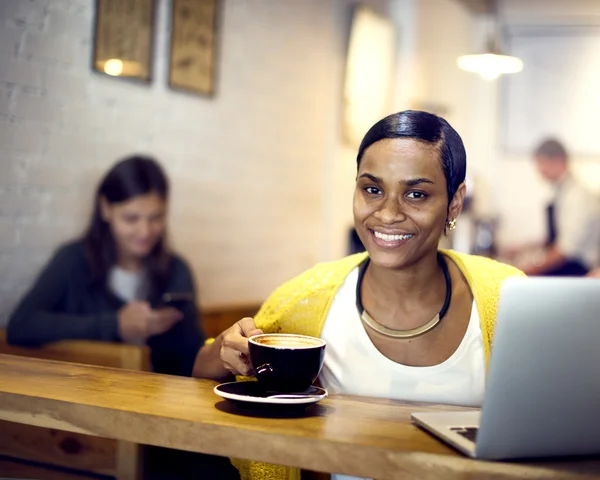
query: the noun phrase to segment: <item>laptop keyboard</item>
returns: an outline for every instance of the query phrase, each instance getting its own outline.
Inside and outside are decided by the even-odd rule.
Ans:
[[[478,427],[451,427],[450,430],[454,431],[460,435],[475,443],[478,430]]]

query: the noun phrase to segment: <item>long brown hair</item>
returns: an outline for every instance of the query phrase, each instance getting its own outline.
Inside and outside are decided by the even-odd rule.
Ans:
[[[93,276],[92,281],[108,291],[107,282],[109,271],[117,263],[117,248],[109,225],[103,218],[101,212],[101,199],[103,198],[110,204],[125,202],[137,196],[155,193],[165,201],[168,199],[169,189],[168,179],[158,162],[152,158],[139,155],[134,155],[117,162],[104,177],[100,183],[95,196],[94,210],[90,224],[83,238],[87,257]],[[166,286],[169,264],[171,257],[166,246],[166,239],[162,237],[143,261],[147,276],[148,299],[156,299],[163,291]]]

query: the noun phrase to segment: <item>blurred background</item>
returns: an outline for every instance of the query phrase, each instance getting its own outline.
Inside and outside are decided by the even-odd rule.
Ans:
[[[205,95],[170,87],[171,1],[157,0],[153,24],[152,62],[147,82],[119,78],[119,69],[100,72],[91,65],[95,44],[96,4],[91,0],[0,0],[0,328],[51,253],[60,245],[81,233],[90,216],[94,189],[102,174],[117,160],[132,153],[147,153],[161,161],[170,177],[173,192],[169,217],[171,245],[189,261],[195,274],[203,307],[261,303],[278,284],[318,262],[340,258],[349,252],[357,142],[371,124],[388,113],[411,108],[431,111],[445,117],[462,136],[467,150],[470,204],[448,244],[460,250],[493,255],[495,250],[546,238],[543,209],[552,193],[531,162],[532,151],[544,136],[559,136],[571,154],[573,174],[597,193],[600,189],[600,144],[594,130],[600,99],[600,1],[594,0],[363,0],[360,4],[347,0],[224,0],[217,3],[213,92]],[[458,67],[458,57],[490,49],[490,39],[525,63],[521,72],[490,79]]]

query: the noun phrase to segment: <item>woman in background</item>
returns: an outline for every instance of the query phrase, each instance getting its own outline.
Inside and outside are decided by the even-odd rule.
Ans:
[[[67,339],[83,339],[146,344],[150,347],[153,368],[156,372],[179,375],[190,375],[195,355],[204,339],[198,327],[198,315],[193,300],[180,310],[161,306],[161,297],[166,292],[183,292],[193,294],[194,286],[190,270],[182,259],[167,249],[165,241],[168,182],[159,164],[149,158],[134,156],[117,163],[103,178],[97,191],[91,222],[84,237],[59,249],[11,316],[7,329],[7,339],[10,344],[24,346],[39,346],[49,342]]]
[[[10,344],[30,347],[64,339],[81,339],[149,345],[152,367],[157,373],[187,376],[191,374],[196,355],[205,340],[200,328],[193,277],[185,261],[167,248],[165,239],[169,188],[168,181],[160,165],[153,159],[141,156],[132,156],[117,163],[103,178],[97,190],[91,222],[83,237],[59,249],[12,314],[7,327],[7,339]],[[209,478],[237,478],[237,474],[226,459],[152,448],[152,453],[147,452],[149,478],[191,478],[205,475]],[[191,299],[175,308],[163,304],[164,293],[186,293]]]

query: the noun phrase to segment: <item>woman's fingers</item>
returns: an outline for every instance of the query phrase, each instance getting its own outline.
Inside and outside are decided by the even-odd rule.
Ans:
[[[253,370],[247,356],[241,352],[226,347],[222,347],[221,352],[221,359],[226,369],[237,376],[239,374],[244,375],[252,375]]]

